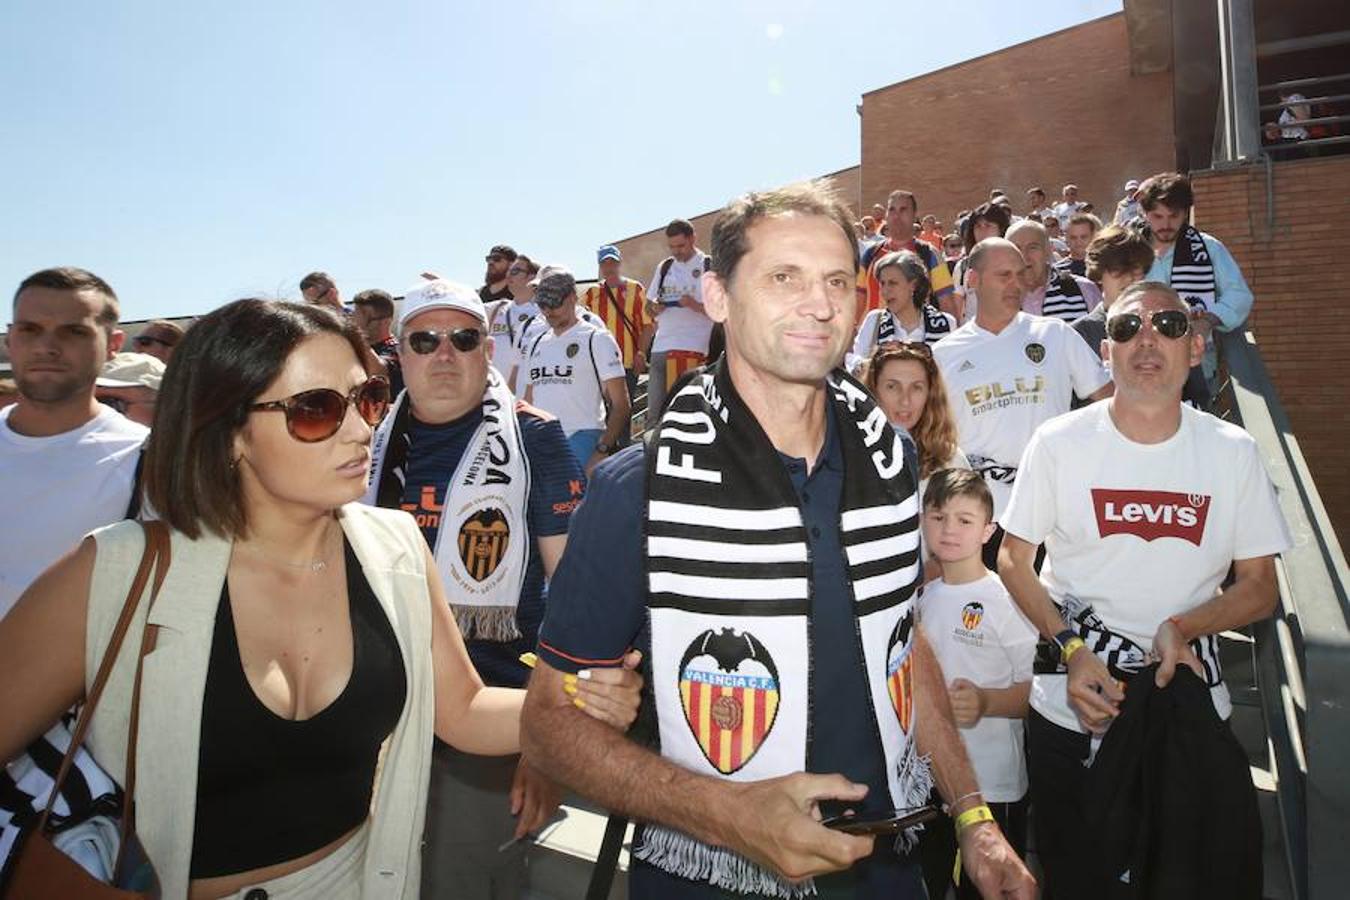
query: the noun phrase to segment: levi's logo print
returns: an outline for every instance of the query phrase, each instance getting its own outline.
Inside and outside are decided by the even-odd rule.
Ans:
[[[1129,533],[1148,541],[1168,537],[1178,538],[1199,547],[1203,536],[1211,498],[1207,495],[1160,491],[1092,489],[1093,504],[1100,537]]]
[[[686,720],[705,757],[721,774],[732,774],[745,765],[757,752],[773,727],[779,703],[779,676],[775,663],[764,646],[750,633],[723,628],[718,631],[708,629],[695,638],[684,653],[679,669],[679,689]]]

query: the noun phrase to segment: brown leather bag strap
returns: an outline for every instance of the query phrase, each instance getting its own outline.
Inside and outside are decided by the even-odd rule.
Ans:
[[[39,831],[45,831],[55,802],[74,762],[75,755],[83,742],[94,713],[135,613],[154,564],[159,557],[160,546],[150,538],[148,530],[145,545],[140,563],[93,682],[87,694],[45,806],[37,825]]]
[[[160,627],[150,624],[149,617],[170,566],[171,552],[168,529],[161,521],[142,522],[148,544],[154,545],[157,562],[142,635],[142,642],[135,677],[129,717],[129,729],[126,747],[126,772],[124,782],[124,804],[120,827],[119,855],[114,871],[120,871],[129,835],[134,835],[136,767],[136,759],[142,674],[145,658],[155,647]]]

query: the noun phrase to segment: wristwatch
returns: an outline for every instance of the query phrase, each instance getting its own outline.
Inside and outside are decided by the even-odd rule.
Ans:
[[[1079,649],[1085,646],[1083,639],[1072,629],[1064,629],[1052,637],[1052,643],[1059,649],[1062,664],[1067,664],[1074,653]]]

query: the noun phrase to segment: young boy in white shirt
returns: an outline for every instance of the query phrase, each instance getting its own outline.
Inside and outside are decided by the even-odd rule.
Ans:
[[[959,468],[934,473],[924,494],[922,527],[927,551],[941,563],[942,575],[926,585],[918,602],[918,620],[936,655],[949,686],[949,698],[984,799],[1016,852],[1024,853],[1027,823],[1027,777],[1023,755],[1023,721],[1027,713],[1037,633],[1007,592],[998,576],[986,569],[980,552],[994,530],[992,494],[979,472]],[[943,898],[952,879],[957,843],[951,820],[943,818],[926,825],[921,840],[921,855],[930,897]],[[979,898],[979,891],[963,876],[956,890],[957,898]]]

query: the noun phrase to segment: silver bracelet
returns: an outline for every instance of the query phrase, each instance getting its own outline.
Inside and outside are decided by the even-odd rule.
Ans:
[[[942,807],[944,813],[950,816],[953,808],[962,802],[973,797],[982,797],[982,791],[976,790],[965,794],[957,798],[950,803],[946,804]]]

